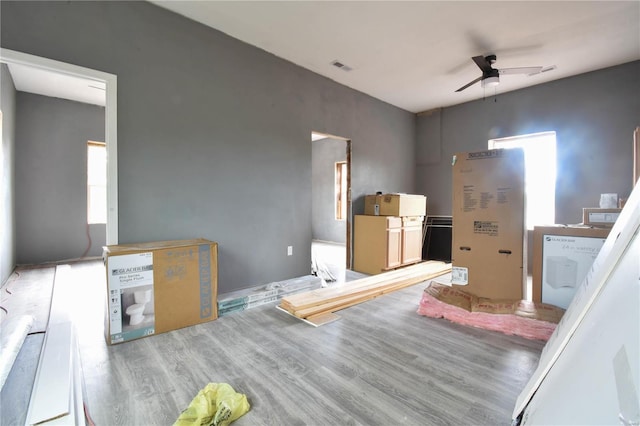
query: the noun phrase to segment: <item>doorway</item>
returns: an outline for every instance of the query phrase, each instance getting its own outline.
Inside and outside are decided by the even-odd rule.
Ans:
[[[100,71],[7,49],[0,49],[0,63],[17,66],[30,69],[40,73],[74,80],[81,80],[103,86],[105,91],[105,139],[107,159],[107,206],[106,245],[118,244],[118,227],[117,138],[117,76]],[[65,98],[64,93],[57,93],[53,95],[43,95]],[[56,85],[58,89],[62,85]]]
[[[352,220],[351,199],[351,140],[347,138],[323,133],[312,132],[312,242],[311,253],[314,272],[329,282],[341,283],[345,281],[346,270],[351,269],[352,254],[351,245]]]

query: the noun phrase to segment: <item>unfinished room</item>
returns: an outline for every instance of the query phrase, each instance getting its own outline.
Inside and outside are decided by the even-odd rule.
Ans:
[[[382,425],[640,425],[640,118],[640,1],[628,1],[58,1],[0,1],[0,425]]]

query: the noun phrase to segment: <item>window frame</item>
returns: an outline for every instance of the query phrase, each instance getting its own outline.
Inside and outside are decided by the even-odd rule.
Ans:
[[[335,202],[334,219],[338,221],[345,221],[348,213],[347,208],[348,199],[347,198],[347,161],[339,161],[335,162],[334,171],[334,198]]]

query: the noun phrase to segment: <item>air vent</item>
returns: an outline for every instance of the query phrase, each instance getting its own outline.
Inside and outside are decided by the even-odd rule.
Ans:
[[[344,64],[337,60],[335,60],[331,62],[331,66],[332,65],[344,71],[348,71],[347,72],[352,70],[352,68]]]

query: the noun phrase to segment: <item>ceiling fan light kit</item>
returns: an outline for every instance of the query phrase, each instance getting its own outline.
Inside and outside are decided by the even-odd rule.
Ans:
[[[481,87],[485,88],[489,88],[497,86],[499,83],[499,77],[497,76],[491,76],[481,80]]]
[[[455,91],[459,92],[480,81],[483,88],[489,88],[496,87],[500,81],[499,74],[520,74],[533,75],[542,72],[543,68],[542,66],[529,67],[509,68],[498,69],[493,67],[493,65],[496,61],[496,55],[492,54],[485,56],[476,56],[471,58],[482,71],[482,75]],[[556,67],[547,67],[553,69]]]

